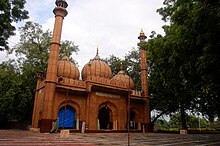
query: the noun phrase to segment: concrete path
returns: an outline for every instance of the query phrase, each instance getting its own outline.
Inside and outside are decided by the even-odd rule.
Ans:
[[[58,134],[38,133],[34,133],[29,131],[15,130],[0,130],[0,146],[37,146],[41,145],[50,146],[89,146],[126,146],[128,142],[127,138],[127,133],[87,133],[83,134],[79,133],[71,133],[69,138],[60,138]],[[195,145],[202,146],[220,146],[220,134],[190,134],[186,135],[172,134],[148,133],[149,134],[137,133],[130,133],[130,146],[156,146],[154,145],[162,146],[197,146]]]

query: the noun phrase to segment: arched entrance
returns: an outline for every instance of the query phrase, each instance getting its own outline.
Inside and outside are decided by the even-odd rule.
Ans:
[[[117,119],[118,111],[116,105],[112,103],[108,101],[109,102],[104,102],[99,105],[97,112],[97,128],[98,130],[103,129],[118,130],[118,123]]]
[[[112,129],[112,124],[111,123],[113,122],[110,122],[110,109],[108,107],[104,107],[100,109],[98,115],[99,122],[100,126],[100,129]]]
[[[137,129],[136,117],[136,113],[134,111],[130,111],[130,129]]]
[[[58,117],[59,118],[58,123],[58,127],[64,129],[71,129],[75,128],[75,111],[73,107],[69,106],[65,106],[63,107],[59,110]]]

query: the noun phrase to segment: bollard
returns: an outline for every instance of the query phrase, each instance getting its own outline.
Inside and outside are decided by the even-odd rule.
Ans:
[[[69,138],[69,130],[61,130],[60,133],[60,138]]]
[[[188,134],[188,131],[186,130],[180,130],[180,134],[183,135]]]
[[[83,120],[82,125],[81,133],[85,133],[85,122]]]

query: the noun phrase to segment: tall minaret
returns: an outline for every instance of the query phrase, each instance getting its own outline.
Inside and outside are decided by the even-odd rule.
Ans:
[[[142,130],[148,131],[150,126],[150,122],[149,107],[148,89],[148,85],[147,68],[147,63],[146,61],[147,57],[147,53],[145,49],[146,48],[142,48],[144,47],[140,45],[140,53],[141,69],[141,77],[142,93],[142,98],[143,96],[145,103],[144,101],[144,106],[143,111],[145,116],[146,114],[146,119],[145,117],[143,123],[145,128]],[[141,43],[145,42],[146,37],[147,38],[144,33],[142,29],[138,38],[140,40],[140,44]]]
[[[56,0],[55,5],[56,3],[56,6],[53,11],[53,12],[55,15],[55,20],[53,33],[52,40],[50,47],[50,51],[48,63],[46,78],[45,83],[45,91],[44,102],[41,119],[41,132],[49,132],[52,126],[52,121],[56,119],[56,117],[53,117],[53,109],[55,93],[57,80],[57,71],[59,55],[60,44],[62,28],[63,20],[64,18],[68,13],[66,9],[68,5],[66,1],[67,0]]]
[[[143,94],[142,94],[143,96],[148,97],[148,86],[147,71],[147,65],[146,61],[147,57],[147,53],[145,49],[146,48],[141,48],[140,46],[140,53],[141,69],[141,82]],[[144,33],[142,29],[141,28],[140,36],[137,38],[140,40],[140,44],[142,42],[145,42],[146,37],[147,38]]]

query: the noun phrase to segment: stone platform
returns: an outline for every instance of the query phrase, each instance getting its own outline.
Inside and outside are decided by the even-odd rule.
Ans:
[[[127,139],[128,133],[87,133],[83,134],[79,133],[70,133],[69,138],[61,138],[59,133],[54,134],[44,133],[37,133],[28,131],[16,130],[0,130],[0,146],[31,146],[35,145],[38,146],[40,145],[53,146],[57,145],[62,146],[126,146],[128,141]],[[197,146],[195,145],[202,146],[215,146],[213,145],[220,146],[220,134],[189,134],[185,135],[175,134],[171,134],[149,133],[130,133],[130,146],[149,146],[153,145],[164,146]]]

